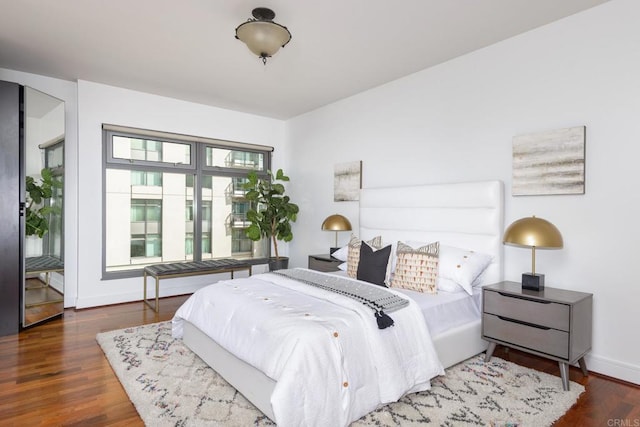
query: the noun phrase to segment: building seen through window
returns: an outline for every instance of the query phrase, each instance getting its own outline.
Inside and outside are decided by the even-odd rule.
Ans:
[[[260,258],[268,256],[266,241],[254,242],[246,237],[245,231],[249,224],[245,216],[251,205],[245,198],[242,186],[248,170],[266,173],[271,151],[245,151],[199,143],[164,140],[152,140],[123,133],[104,130],[104,140],[106,145],[104,211],[105,243],[105,274],[141,269],[145,265],[157,263],[220,258]],[[197,159],[202,153],[203,161]]]

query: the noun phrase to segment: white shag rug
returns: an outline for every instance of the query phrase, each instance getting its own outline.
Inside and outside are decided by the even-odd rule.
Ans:
[[[127,393],[146,425],[153,426],[274,426],[272,422],[183,344],[181,339],[171,337],[171,322],[161,322],[152,324],[97,334],[97,340]],[[520,366],[495,357],[488,363],[479,355],[446,370],[446,375],[432,379],[432,390],[407,395],[398,402],[387,405],[356,421],[352,426],[503,426],[548,426],[563,415],[576,401],[585,388],[581,385],[571,381],[570,391],[563,391],[560,378]]]

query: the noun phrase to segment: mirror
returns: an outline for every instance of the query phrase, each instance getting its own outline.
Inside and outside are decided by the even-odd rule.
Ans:
[[[64,263],[63,196],[65,121],[64,102],[34,89],[25,86],[24,93],[24,169],[26,196],[25,233],[23,243],[24,267],[22,326],[27,327],[64,313]]]

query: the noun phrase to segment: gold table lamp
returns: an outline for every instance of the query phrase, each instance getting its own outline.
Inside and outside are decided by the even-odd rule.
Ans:
[[[338,231],[348,231],[352,230],[352,226],[347,218],[339,214],[335,214],[331,215],[324,220],[322,224],[321,229],[325,231],[335,231],[335,246],[330,248],[330,254],[332,254],[339,249],[337,242],[338,236]]]
[[[535,255],[536,249],[559,249],[563,247],[563,241],[562,236],[558,229],[550,222],[544,219],[533,216],[520,219],[514,222],[506,229],[503,240],[504,244],[522,247],[530,247],[532,250],[532,269],[531,273],[522,273],[522,288],[537,291],[544,289],[544,274],[535,273]]]

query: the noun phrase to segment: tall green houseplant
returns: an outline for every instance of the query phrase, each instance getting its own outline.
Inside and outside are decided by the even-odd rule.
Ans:
[[[247,181],[243,186],[246,191],[245,197],[252,203],[252,207],[247,213],[247,218],[251,223],[246,232],[247,237],[256,242],[264,237],[270,239],[274,248],[276,260],[280,259],[278,248],[278,240],[289,242],[293,237],[291,223],[296,221],[299,207],[290,201],[289,196],[285,195],[285,186],[280,182],[287,182],[291,179],[283,173],[282,169],[278,169],[275,175],[270,171],[268,171],[270,179],[259,178],[255,171],[248,172]]]
[[[62,182],[54,177],[50,169],[44,168],[41,172],[41,179],[37,180],[31,176],[26,176],[26,189],[27,195],[25,217],[25,234],[29,236],[33,235],[42,238],[49,230],[49,215],[61,212],[60,208],[46,205],[45,201],[52,197],[54,189],[58,188],[62,188]]]

